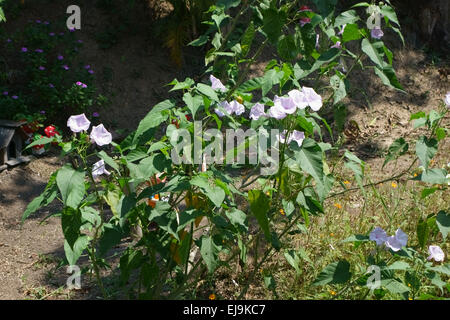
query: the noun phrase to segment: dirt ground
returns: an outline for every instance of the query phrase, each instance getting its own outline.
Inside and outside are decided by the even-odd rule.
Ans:
[[[58,204],[53,204],[35,214],[21,226],[21,216],[28,203],[44,189],[47,179],[62,163],[55,153],[38,158],[29,164],[0,173],[0,280],[2,284],[0,291],[0,299],[88,299],[96,297],[95,286],[88,283],[81,292],[71,292],[63,287],[67,278],[64,268],[56,269],[57,264],[64,257],[62,232],[59,218],[51,218],[40,224],[47,215],[58,211]],[[348,105],[348,119],[357,121],[361,132],[355,140],[348,140],[344,146],[355,152],[371,166],[375,181],[392,174],[394,164],[389,165],[381,173],[382,153],[396,138],[413,136],[412,127],[409,121],[410,114],[422,110],[427,111],[437,106],[450,88],[448,76],[443,76],[439,71],[443,65],[448,67],[449,61],[432,62],[421,50],[408,48],[394,50],[396,71],[408,94],[399,93],[386,87],[373,75],[357,71],[351,79],[352,85],[361,90],[345,101]],[[195,73],[196,63],[200,63],[197,55],[186,53],[189,64],[179,71],[169,60],[166,50],[161,48],[161,43],[148,41],[145,34],[151,30],[137,32],[135,36],[122,39],[109,50],[99,49],[95,38],[97,30],[109,22],[102,12],[91,4],[84,18],[86,25],[79,37],[86,43],[81,53],[84,59],[98,71],[97,84],[111,99],[111,107],[101,112],[101,120],[117,128],[134,129],[139,121],[149,110],[152,105],[166,98],[167,87],[162,86],[175,78],[182,79]],[[33,7],[29,16],[22,19],[51,19],[66,11],[64,4],[58,3],[49,8]],[[440,162],[444,162],[450,149],[448,141],[440,153]],[[268,59],[257,64],[260,71]],[[446,128],[450,128],[450,122],[448,117],[445,121]],[[11,28],[22,21],[15,21],[11,23]]]

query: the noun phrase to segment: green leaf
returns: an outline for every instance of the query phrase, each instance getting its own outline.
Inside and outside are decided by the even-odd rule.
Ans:
[[[397,78],[394,71],[393,67],[388,65],[383,68],[375,67],[374,70],[376,74],[377,74],[384,84],[390,87],[394,88],[403,92],[405,92],[403,88]]]
[[[337,0],[313,0],[313,1],[317,7],[322,17],[327,17],[333,12],[334,12],[337,2]]]
[[[103,151],[102,151],[98,153],[98,156],[102,159],[103,159],[106,164],[112,167],[115,171],[119,172],[119,167],[117,163],[108,155]]]
[[[399,138],[392,143],[388,150],[388,153],[383,164],[382,169],[383,169],[386,164],[391,161],[403,155],[407,152],[409,148],[409,144],[403,139],[405,138]]]
[[[68,207],[63,209],[61,218],[62,230],[65,238],[70,247],[73,248],[74,244],[80,235],[80,229],[82,225],[81,217],[81,213],[79,210]]]
[[[285,24],[286,20],[286,13],[283,11],[279,11],[273,8],[268,9],[262,12],[263,16],[263,30],[272,44],[276,44],[277,41],[281,33],[282,28]]]
[[[377,49],[381,44],[382,46],[382,42],[380,41],[373,43],[368,40],[368,39],[364,38],[362,41],[361,46],[363,52],[367,54],[370,59],[379,67],[382,69],[384,68],[386,64],[383,59],[383,57],[382,57]]]
[[[207,179],[205,177],[201,176],[197,175],[199,176],[196,176],[190,181],[191,185],[200,187],[203,193],[213,202],[216,207],[221,207],[226,195],[224,190],[218,186],[210,186]]]
[[[423,182],[433,184],[446,184],[448,180],[447,179],[446,177],[447,173],[444,169],[434,168],[436,169],[429,169],[424,171],[420,176],[420,180]]]
[[[270,207],[269,204],[269,200],[262,190],[250,190],[248,193],[248,197],[251,211],[255,216],[260,226],[264,233],[266,240],[270,242],[272,237],[271,236],[269,228],[269,223],[267,215]]]
[[[154,106],[153,108],[140,122],[133,138],[132,144],[136,144],[141,136],[148,131],[157,127],[163,122],[167,120],[168,116],[167,114],[161,112],[161,111],[175,107],[175,103],[170,100],[166,100]]]
[[[343,240],[342,239],[342,243],[349,242],[364,242],[371,241],[369,237],[370,236],[365,235],[357,234],[355,235],[353,235]]]
[[[80,235],[78,239],[75,242],[73,246],[70,246],[67,240],[64,243],[64,249],[66,257],[69,263],[69,265],[76,265],[77,262],[79,258],[83,252],[88,246],[90,241],[90,238],[86,235]]]
[[[396,261],[390,265],[384,268],[384,269],[389,270],[408,270],[410,267],[411,266],[407,263],[403,261]]]
[[[443,211],[441,211],[437,214],[436,221],[436,222],[441,233],[442,233],[444,240],[446,239],[450,231],[450,214],[447,213]]]
[[[217,94],[211,86],[202,83],[198,83],[196,89],[201,93],[212,99],[214,101],[219,102],[219,98]]]
[[[277,45],[277,49],[278,53],[282,59],[289,61],[296,59],[298,52],[294,38],[292,35],[282,35],[279,40]]]
[[[57,173],[56,178],[56,182],[61,194],[64,205],[71,207],[76,209],[82,200],[85,192],[84,177],[85,179],[85,172],[80,170],[74,170],[70,164],[65,164]]]
[[[207,267],[210,274],[212,274],[219,264],[220,260],[218,258],[218,251],[219,251],[217,246],[214,242],[212,237],[210,236],[202,236],[200,246],[200,252],[203,259]]]
[[[300,271],[299,264],[300,260],[299,257],[294,250],[289,250],[284,252],[284,255],[289,264],[296,270],[297,275],[300,275],[301,273],[301,269]]]
[[[180,82],[176,79],[174,80],[170,83],[167,85],[173,85],[173,88],[170,89],[169,92],[179,90],[186,90],[191,88],[195,83],[191,78],[186,78],[185,81],[181,82]]]
[[[237,228],[239,228],[244,231],[248,231],[248,226],[247,215],[242,211],[235,208],[233,208],[225,213],[228,219],[230,220],[231,224]]]
[[[423,165],[425,169],[428,169],[429,161],[433,158],[436,153],[438,149],[438,144],[437,140],[433,138],[429,139],[425,136],[421,136],[416,143],[416,153],[421,163],[421,165]]]
[[[51,175],[48,183],[43,192],[43,193],[31,201],[28,205],[22,216],[22,223],[33,213],[41,208],[46,206],[50,204],[55,199],[58,194],[58,189],[56,183],[56,177],[57,171]]]
[[[197,95],[193,97],[190,92],[184,94],[183,99],[191,113],[194,120],[195,120],[195,116],[198,110],[203,103],[203,99],[201,96]]]
[[[421,199],[423,199],[432,194],[437,190],[439,189],[436,187],[432,187],[434,188],[426,188],[422,190],[421,195]]]
[[[405,285],[402,283],[394,279],[385,279],[381,280],[381,286],[385,287],[388,291],[394,294],[402,294],[410,291],[410,288]]]
[[[253,21],[251,21],[245,32],[242,37],[241,42],[241,55],[242,57],[246,57],[251,47],[255,34],[255,27]]]
[[[350,263],[345,260],[340,260],[340,261],[332,263],[325,267],[316,279],[313,284],[315,286],[319,285],[334,284],[341,284],[345,283],[350,280],[351,276],[350,267]]]
[[[342,36],[342,40],[344,44],[345,43],[354,40],[358,40],[362,38],[362,35],[359,29],[357,24],[347,24],[344,30],[344,32]]]
[[[381,13],[383,16],[388,18],[390,22],[393,22],[399,26],[400,26],[396,13],[393,8],[387,5],[385,5],[381,7]]]
[[[108,251],[109,250],[120,243],[121,239],[125,236],[125,234],[122,229],[118,225],[106,224],[104,226],[104,232],[99,242],[99,249],[98,254],[101,256],[105,256]]]

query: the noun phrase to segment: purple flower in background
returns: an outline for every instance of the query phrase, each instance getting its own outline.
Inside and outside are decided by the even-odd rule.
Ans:
[[[291,97],[281,97],[275,96],[274,101],[273,99],[274,105],[275,107],[287,114],[292,114],[296,112],[297,107],[294,101]]]
[[[211,84],[212,89],[217,90],[221,90],[219,91],[223,92],[227,91],[226,87],[223,85],[221,81],[212,75],[210,75],[210,81],[212,85]]]
[[[86,84],[82,84],[82,88],[87,88],[87,85]]]
[[[265,117],[267,116],[264,110],[264,105],[259,103],[256,103],[251,109],[249,118],[253,120],[257,120],[261,117]]]
[[[82,84],[83,83],[79,81],[75,83],[77,84],[75,85],[81,86]]]
[[[77,42],[81,44],[82,43],[84,42],[81,40],[77,40]]]
[[[35,22],[39,24],[41,23],[41,20],[36,20]]]
[[[380,39],[382,38],[384,34],[380,27],[376,27],[371,30],[371,37],[375,39]]]
[[[61,61],[62,60],[65,58],[61,55],[59,55],[58,54],[57,59]]]
[[[49,35],[53,37],[54,35],[55,37],[55,33],[53,32],[49,33]]]
[[[49,85],[50,88],[54,88],[55,87],[51,82]]]
[[[346,25],[345,23],[341,28],[341,30],[336,34],[339,35],[343,35]]]
[[[92,116],[95,117],[99,117],[100,116],[98,112],[93,112]]]
[[[9,43],[13,41],[12,40],[8,38],[6,41]]]
[[[90,74],[94,74],[94,71],[92,70],[88,70],[89,75]]]
[[[75,28],[70,28],[69,31],[71,32],[75,32]]]
[[[18,96],[17,95],[13,95],[12,98],[12,99],[17,100],[18,98]]]
[[[39,53],[43,53],[44,51],[41,49],[36,49],[35,52]]]
[[[110,172],[106,170],[104,160],[100,160],[93,165],[92,171],[92,175],[95,180],[98,177],[103,174],[110,175]]]
[[[433,259],[437,262],[441,262],[444,261],[445,255],[442,249],[438,246],[429,246],[428,250],[430,255],[427,259],[429,260]]]
[[[331,48],[335,48],[340,49],[342,48],[341,43],[342,42],[338,41],[332,46],[331,47]]]
[[[396,230],[395,236],[388,237],[387,241],[385,242],[386,246],[393,250],[395,252],[399,251],[402,247],[406,246],[408,239],[408,237],[400,228]]]
[[[387,235],[385,231],[382,228],[378,227],[377,227],[370,233],[369,238],[370,240],[375,241],[378,246],[380,246],[387,241]]]
[[[8,91],[4,91],[3,94],[4,95],[8,95],[10,93]]]
[[[62,68],[66,70],[69,70],[69,67],[67,65],[63,65]]]
[[[42,114],[43,114],[47,113],[43,110],[39,112]]]
[[[67,126],[71,129],[72,132],[79,132],[88,130],[90,126],[90,122],[86,117],[84,113],[83,114],[71,116],[68,120],[67,122]]]
[[[447,92],[445,99],[445,103],[449,109],[450,107],[450,92]]]
[[[104,124],[99,124],[101,125],[95,126],[93,127],[91,132],[90,137],[98,146],[101,146],[109,144],[112,142],[112,137],[111,133],[107,131],[103,125]]]
[[[231,115],[233,113],[233,109],[230,104],[226,101],[223,101],[219,103],[219,106],[223,108],[227,113],[229,115]],[[215,110],[216,114],[220,117],[223,117],[225,115],[219,108],[215,108]]]
[[[90,69],[92,67],[89,65],[84,66],[85,69]]]
[[[50,23],[47,21],[44,22],[45,25],[49,25]]]
[[[22,52],[26,52],[29,50],[25,47],[22,47],[21,50]]]
[[[44,71],[45,69],[45,67],[44,66],[40,66],[39,69],[39,70]]]

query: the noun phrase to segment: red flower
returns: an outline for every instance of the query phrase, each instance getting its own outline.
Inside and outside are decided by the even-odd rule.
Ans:
[[[52,137],[56,135],[60,135],[60,133],[56,130],[54,126],[49,126],[45,128],[44,131],[48,138]]]
[[[188,121],[192,121],[192,116],[190,115],[185,115],[185,116],[187,120]]]
[[[304,5],[305,6],[301,6],[299,11],[301,12],[306,11],[312,11],[308,6]]]
[[[174,121],[173,119],[171,123],[176,126],[177,129],[179,129],[179,121],[178,121],[174,119]]]

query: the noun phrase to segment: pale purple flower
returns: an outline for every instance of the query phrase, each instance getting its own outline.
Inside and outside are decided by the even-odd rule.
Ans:
[[[277,104],[270,108],[269,107],[268,113],[267,113],[269,117],[274,118],[278,120],[280,120],[286,117],[287,114],[284,111],[281,107],[280,104]]]
[[[380,39],[382,38],[384,34],[380,27],[376,27],[372,29],[371,30],[371,37],[375,39]]]
[[[70,27],[69,32],[75,32],[75,28],[71,28]]]
[[[99,124],[101,125],[95,126],[93,127],[90,136],[91,140],[97,144],[99,146],[101,146],[109,144],[112,142],[112,137],[111,133],[107,131],[103,125],[104,124]]]
[[[224,102],[220,102],[219,105],[221,107],[226,111],[228,115],[232,115],[234,110],[233,109],[231,105],[226,101],[222,101]],[[223,117],[225,115],[219,108],[215,108],[216,115],[217,114],[219,117]]]
[[[62,60],[65,58],[61,55],[59,55],[58,54],[57,59],[61,61]]]
[[[302,27],[307,24],[311,22],[311,19],[307,17],[303,17],[300,19],[300,23],[301,27]]]
[[[13,95],[12,98],[12,99],[17,100],[19,97],[17,95]]]
[[[55,88],[55,87],[51,82],[49,85],[50,88]]]
[[[77,86],[82,86],[83,83],[79,81],[77,82],[76,83]]]
[[[212,85],[211,84],[212,89],[217,90],[221,90],[219,91],[223,92],[227,91],[227,88],[223,85],[221,81],[212,75],[210,75],[210,81]]]
[[[82,88],[87,88],[87,85],[83,83],[82,86]]]
[[[40,111],[41,114],[45,114],[46,112],[47,111],[44,110]]]
[[[280,143],[285,143],[285,141],[288,145],[293,141],[295,141],[298,145],[300,148],[302,144],[305,137],[304,132],[299,131],[295,130],[291,132],[286,141],[286,135],[287,131],[285,129],[281,134],[277,135],[277,138]]]
[[[92,116],[95,117],[99,117],[100,116],[98,112],[93,112]]]
[[[39,24],[41,23],[41,20],[36,20],[35,22]]]
[[[77,40],[77,42],[81,44],[82,43],[84,42],[81,40]]]
[[[84,66],[85,69],[90,69],[92,67],[89,65]]]
[[[375,241],[378,246],[380,246],[386,242],[388,238],[386,232],[382,228],[378,227],[377,227],[370,233],[369,238],[370,240]]]
[[[45,69],[45,67],[44,66],[40,66],[39,69],[39,70],[44,71]]]
[[[22,47],[21,50],[22,52],[26,52],[29,50],[25,47]]]
[[[450,107],[450,92],[447,92],[445,99],[445,103],[449,109]]]
[[[89,129],[90,125],[91,122],[87,119],[84,113],[83,114],[71,116],[68,120],[67,122],[67,126],[71,129],[72,132],[77,132],[86,131]]]
[[[92,70],[88,70],[89,75],[90,74],[94,74],[94,71]]]
[[[428,251],[430,255],[427,259],[429,260],[433,259],[437,262],[441,262],[444,261],[445,255],[441,248],[438,246],[429,246]]]
[[[8,38],[7,41],[8,43],[12,42],[12,40]]]
[[[62,68],[66,70],[69,70],[69,67],[67,65],[63,65]]]
[[[322,106],[322,97],[315,92],[314,89],[307,87],[303,87],[301,92],[299,94],[298,92],[293,90],[294,91],[291,95],[293,96],[293,99],[298,108],[303,109],[307,107],[305,106],[310,106],[313,111],[318,111]]]
[[[36,49],[35,52],[39,53],[43,53],[44,51],[41,49]]]
[[[287,114],[292,114],[296,112],[297,107],[294,101],[291,97],[281,97],[275,96],[274,101],[273,99],[274,105],[274,106],[278,108]]]
[[[53,36],[52,37],[56,35],[54,34],[56,33],[53,32],[49,33],[49,36]]]
[[[341,28],[341,30],[336,34],[339,35],[343,35],[345,28],[347,24],[344,24]]]
[[[230,107],[232,111],[232,113],[234,113],[239,116],[245,112],[245,107],[237,101],[233,100],[230,104]]]
[[[99,176],[103,174],[110,175],[110,172],[106,170],[104,160],[100,160],[93,165],[92,171],[92,175],[94,179],[98,178]]]
[[[4,95],[8,95],[10,93],[8,91],[4,91],[3,94]]]
[[[259,103],[256,103],[251,109],[249,118],[253,120],[257,120],[261,117],[265,117],[267,116],[264,110],[264,105]]]
[[[385,242],[386,246],[393,250],[395,252],[399,251],[402,247],[406,246],[408,239],[408,237],[400,228],[396,230],[395,236],[392,236],[388,237],[387,241]]]
[[[342,48],[341,43],[342,42],[338,41],[332,46],[331,47],[331,48],[335,48],[340,49]]]

